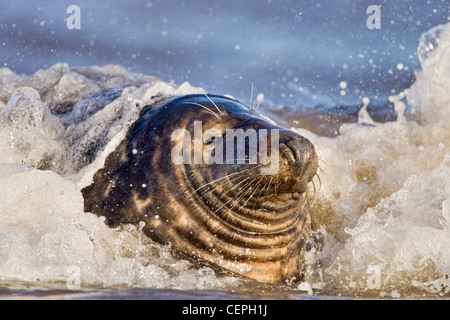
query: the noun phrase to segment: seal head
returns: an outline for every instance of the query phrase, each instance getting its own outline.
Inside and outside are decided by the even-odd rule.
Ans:
[[[295,132],[275,125],[242,103],[222,96],[190,95],[176,98],[158,108],[145,107],[136,123],[131,125],[126,137],[115,151],[107,157],[104,167],[95,174],[92,184],[82,190],[85,201],[85,211],[106,217],[108,226],[117,226],[124,223],[145,224],[143,230],[147,236],[160,243],[169,244],[174,250],[202,263],[248,278],[268,283],[294,283],[301,280],[302,257],[310,230],[310,216],[307,193],[308,184],[312,181],[318,167],[318,160],[313,144]]]

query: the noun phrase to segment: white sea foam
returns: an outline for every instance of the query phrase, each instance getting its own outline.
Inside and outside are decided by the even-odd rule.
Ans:
[[[28,77],[19,77],[8,69],[0,69],[0,238],[0,279],[36,282],[66,282],[73,267],[78,270],[82,286],[114,286],[187,289],[228,289],[236,282],[232,277],[217,277],[210,268],[195,269],[189,262],[172,257],[167,248],[152,243],[141,235],[139,227],[125,226],[119,229],[108,228],[100,218],[84,212],[81,188],[89,183],[92,176],[122,139],[128,127],[138,116],[143,106],[156,103],[168,97],[192,93],[203,93],[202,88],[195,88],[186,83],[178,86],[147,77],[130,73],[119,66],[112,66],[71,69],[67,64],[59,64]],[[323,172],[314,208],[315,222],[321,226],[322,246],[311,251],[305,258],[312,270],[307,279],[309,293],[320,287],[332,289],[337,293],[353,292],[366,293],[374,292],[379,296],[403,297],[414,293],[445,294],[449,293],[450,254],[450,133],[448,129],[450,101],[448,86],[450,79],[450,29],[448,25],[435,27],[422,37],[418,52],[422,67],[413,86],[393,99],[398,111],[405,101],[412,109],[416,122],[400,116],[397,122],[376,123],[365,117],[365,122],[341,126],[338,138],[319,137],[303,129],[295,129],[315,143]]]
[[[446,25],[434,28],[422,36],[418,52],[422,67],[413,86],[394,99],[398,103],[405,96],[420,122],[405,121],[401,116],[396,122],[378,123],[371,122],[370,127],[361,123],[343,125],[340,130],[341,134],[337,139],[318,137],[301,130],[317,147],[323,173],[315,212],[318,221],[325,224],[328,243],[324,250],[316,255],[323,265],[323,281],[341,291],[365,292],[376,289],[382,295],[395,289],[400,295],[411,293],[418,288],[434,293],[448,294],[450,287],[450,253],[448,249],[450,244],[450,132],[447,127],[450,122],[450,92],[448,84],[450,80],[450,26]]]
[[[177,86],[153,79],[128,73],[119,66],[94,67],[89,69],[71,69],[65,64],[58,64],[47,70],[41,70],[26,78],[20,78],[8,69],[0,69],[1,89],[2,98],[6,101],[0,114],[0,279],[10,281],[14,280],[30,282],[65,282],[73,277],[72,271],[77,270],[81,286],[108,287],[122,285],[128,287],[188,289],[217,289],[234,282],[233,278],[218,281],[213,271],[208,268],[195,269],[189,262],[173,258],[167,248],[152,243],[142,236],[138,228],[131,226],[115,229],[108,228],[102,219],[83,211],[83,199],[80,190],[91,181],[93,175],[103,164],[106,157],[122,140],[129,125],[136,120],[142,108],[165,98],[192,93],[204,93],[203,89],[192,87],[187,83]],[[98,96],[92,95],[117,86],[125,87],[118,99],[113,91]],[[54,115],[56,108],[73,107],[72,111],[62,115]]]

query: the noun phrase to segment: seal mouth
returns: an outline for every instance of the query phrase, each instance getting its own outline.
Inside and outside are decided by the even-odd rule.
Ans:
[[[202,203],[205,211],[209,213],[211,217],[218,220],[230,230],[239,234],[249,236],[264,235],[271,236],[278,235],[282,236],[285,233],[289,233],[293,226],[302,218],[299,211],[295,210],[298,200],[293,199],[292,194],[286,193],[277,195],[275,200],[272,195],[261,196],[259,193],[265,192],[264,187],[258,187],[255,180],[248,177],[236,179],[231,187],[225,186],[219,188],[216,184],[200,189],[194,174],[190,178],[193,187],[198,189],[196,196]],[[260,199],[252,202],[252,199]]]

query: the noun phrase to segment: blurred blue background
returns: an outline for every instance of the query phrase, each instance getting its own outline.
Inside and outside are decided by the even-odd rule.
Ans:
[[[449,1],[440,0],[418,1],[385,1],[381,0],[361,1],[278,1],[274,0],[180,1],[160,0],[142,1],[63,1],[48,1],[3,0],[0,5],[0,50],[1,64],[20,74],[31,74],[40,69],[45,69],[58,62],[66,62],[71,66],[85,66],[111,64],[119,64],[134,72],[152,75],[180,84],[186,81],[211,93],[230,94],[240,99],[249,99],[253,82],[255,94],[264,93],[265,101],[276,105],[303,106],[349,104],[359,104],[362,98],[382,99],[409,86],[414,81],[414,70],[419,67],[416,51],[420,35],[432,27],[449,21]],[[369,30],[365,24],[369,16],[365,10],[372,4],[381,5],[381,29]],[[68,30],[65,20],[71,15],[65,12],[69,5],[78,5],[81,11],[81,30]]]

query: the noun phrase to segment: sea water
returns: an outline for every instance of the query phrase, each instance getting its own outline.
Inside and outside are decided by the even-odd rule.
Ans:
[[[76,67],[66,63],[59,63],[29,75],[18,74],[7,67],[0,69],[0,279],[4,295],[75,295],[83,297],[122,296],[167,297],[248,297],[295,298],[307,295],[326,296],[399,298],[406,297],[448,297],[450,289],[450,133],[448,129],[450,102],[450,26],[445,24],[433,27],[421,36],[417,49],[417,56],[420,64],[412,84],[406,89],[391,95],[383,106],[369,91],[355,107],[348,110],[308,109],[308,125],[300,125],[306,112],[292,107],[282,110],[269,99],[261,105],[262,113],[310,139],[316,147],[320,161],[319,178],[315,179],[316,199],[312,208],[315,243],[305,257],[307,268],[305,282],[295,287],[265,285],[216,273],[212,269],[172,256],[168,248],[154,243],[144,236],[139,226],[107,227],[102,218],[83,211],[83,199],[80,190],[90,183],[93,175],[122,139],[131,123],[136,120],[143,107],[171,96],[207,92],[204,88],[181,82],[168,83],[152,76],[133,73],[118,65]],[[339,89],[348,90],[347,83],[339,81]],[[323,120],[324,112],[330,112],[328,121]],[[302,92],[316,102],[314,94]]]

